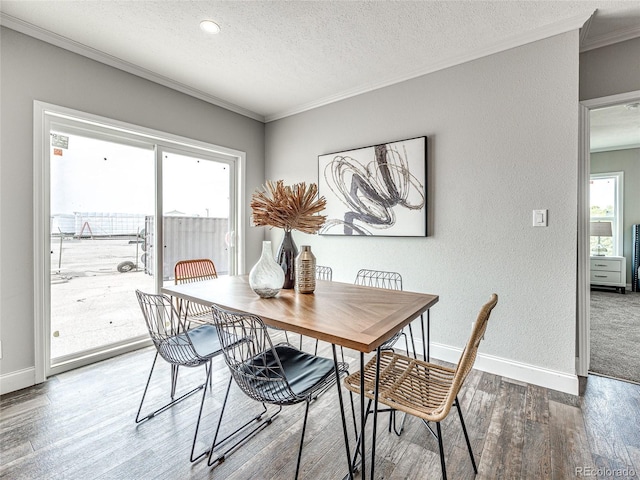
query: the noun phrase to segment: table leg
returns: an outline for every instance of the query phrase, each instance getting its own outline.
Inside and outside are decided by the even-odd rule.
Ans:
[[[365,370],[364,357],[364,353],[360,352],[360,382],[361,424],[360,437],[361,459],[361,479],[366,480],[365,441],[365,428],[366,424],[365,405],[365,385],[364,374]]]
[[[336,377],[336,383],[338,391],[338,395],[340,407],[341,414],[347,459],[348,465],[348,472],[349,470],[348,478],[352,480],[353,478],[353,470],[350,457],[350,452],[347,428],[345,415],[344,410],[342,393],[340,381],[340,376],[338,367],[338,363],[335,344],[332,344],[333,355],[334,361],[334,369]]]
[[[426,311],[427,319],[427,326],[425,332],[424,318],[424,314],[420,316],[421,322],[422,335],[423,345],[423,359],[426,361],[430,361],[430,311],[428,310]]]
[[[376,374],[374,392],[374,400],[373,423],[372,445],[371,466],[371,478],[372,480],[376,477],[374,475],[375,467],[375,455],[376,445],[377,423],[378,405],[379,387],[380,365],[380,348],[378,347],[376,351]],[[364,465],[363,470],[364,472]]]

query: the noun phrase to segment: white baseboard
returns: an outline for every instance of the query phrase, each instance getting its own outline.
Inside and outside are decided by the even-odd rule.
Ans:
[[[578,375],[573,375],[490,355],[479,353],[473,366],[478,370],[555,390],[574,395],[578,395]],[[35,385],[35,367],[0,376],[0,395],[24,388]],[[461,354],[461,349],[431,342],[430,353],[432,358],[456,364]],[[418,353],[422,351],[422,346],[417,338],[416,340]]]
[[[8,393],[25,388],[35,385],[35,367],[25,369],[0,376],[0,395]]]
[[[491,355],[478,353],[474,366],[478,370],[551,389],[578,396],[578,375],[560,372]],[[459,361],[462,350],[442,344],[431,343],[430,350],[430,357],[455,364]],[[416,347],[420,353],[421,348]]]

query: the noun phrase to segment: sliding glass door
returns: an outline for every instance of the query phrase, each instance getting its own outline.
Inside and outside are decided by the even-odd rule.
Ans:
[[[157,293],[164,282],[173,283],[173,267],[178,260],[205,258],[213,260],[219,275],[236,274],[242,261],[235,245],[240,220],[238,170],[244,159],[243,153],[121,123],[53,106],[50,113],[44,103],[34,128],[36,151],[34,163],[35,207],[35,281],[36,381],[42,381],[47,376],[151,344],[135,295],[135,289]]]
[[[144,271],[144,239],[145,218],[154,216],[154,147],[148,144],[132,144],[116,137],[103,137],[97,132],[71,133],[71,129],[59,128],[51,131],[50,161],[51,257],[51,327],[50,352],[52,365],[61,364],[83,355],[142,338],[146,335],[145,324],[141,322],[134,290],[153,291],[154,279]]]

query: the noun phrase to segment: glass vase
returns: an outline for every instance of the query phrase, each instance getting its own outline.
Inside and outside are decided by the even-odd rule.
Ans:
[[[275,297],[279,292],[283,286],[284,280],[284,273],[281,267],[274,259],[270,241],[263,241],[262,251],[261,256],[257,263],[253,266],[249,274],[249,284],[253,291],[262,298],[268,298]]]
[[[290,230],[285,230],[284,236],[280,245],[276,256],[276,260],[280,265],[284,273],[284,283],[282,288],[287,289],[293,289],[295,284],[295,259],[298,254],[298,250],[293,238]]]

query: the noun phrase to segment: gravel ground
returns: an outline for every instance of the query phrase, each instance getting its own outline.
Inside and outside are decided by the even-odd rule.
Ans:
[[[143,318],[135,296],[135,290],[153,291],[153,277],[144,272],[144,265],[138,261],[139,269],[120,274],[117,267],[122,261],[136,262],[136,244],[133,238],[119,237],[108,239],[79,239],[65,238],[61,245],[60,238],[54,236],[51,243],[51,333],[51,356],[56,358],[147,334]],[[138,256],[142,254],[142,244],[138,244]]]

